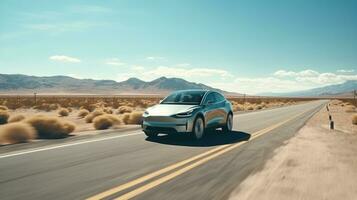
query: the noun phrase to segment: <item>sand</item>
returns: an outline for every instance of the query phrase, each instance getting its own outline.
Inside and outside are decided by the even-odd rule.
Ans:
[[[234,200],[255,199],[253,200],[266,199],[341,199],[347,200],[357,199],[357,126],[351,124],[352,113],[345,112],[345,108],[340,105],[335,105],[337,102],[330,102],[330,112],[335,123],[336,130],[329,130],[328,112],[325,107],[312,117],[300,131],[283,146],[276,150],[272,159],[267,162],[263,169],[247,177],[231,194],[230,199]]]

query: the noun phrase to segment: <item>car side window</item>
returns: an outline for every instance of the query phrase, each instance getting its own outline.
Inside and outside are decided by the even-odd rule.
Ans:
[[[214,93],[216,101],[219,102],[224,101],[222,100],[226,100],[225,99],[222,95],[218,93]]]
[[[206,98],[204,103],[207,104],[208,102],[215,103],[216,101],[214,93],[209,93]]]

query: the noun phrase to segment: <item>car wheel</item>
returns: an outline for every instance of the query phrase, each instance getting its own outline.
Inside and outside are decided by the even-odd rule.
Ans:
[[[223,132],[228,133],[232,131],[233,123],[233,116],[232,114],[228,114],[227,118],[226,123],[223,128],[222,127]]]
[[[144,131],[145,135],[150,138],[154,138],[158,136],[158,133],[154,132]]]
[[[204,121],[203,121],[202,117],[197,117],[194,123],[192,134],[193,137],[197,140],[199,140],[203,138],[205,131]]]

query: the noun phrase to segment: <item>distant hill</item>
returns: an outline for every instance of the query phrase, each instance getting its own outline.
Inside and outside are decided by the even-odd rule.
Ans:
[[[30,94],[36,92],[46,94],[108,94],[113,95],[118,94],[166,94],[172,91],[188,89],[205,89],[218,91],[228,95],[240,95],[238,94],[225,91],[199,83],[190,82],[180,78],[170,78],[162,77],[149,82],[143,81],[136,78],[131,78],[125,81],[119,82],[111,80],[78,79],[66,76],[52,76],[44,77],[32,76],[17,74],[0,74],[0,93],[5,94]]]
[[[314,96],[352,96],[354,90],[357,90],[357,81],[355,80],[351,80],[345,82],[341,84],[331,85],[323,87],[315,88],[312,89],[299,91],[286,93],[266,93],[260,95],[273,96],[293,96],[297,97]]]

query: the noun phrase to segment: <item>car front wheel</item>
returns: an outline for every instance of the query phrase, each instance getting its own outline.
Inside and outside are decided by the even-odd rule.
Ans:
[[[233,123],[233,116],[232,114],[228,114],[225,126],[221,129],[223,129],[223,132],[228,133],[232,131]]]
[[[199,117],[195,120],[192,133],[193,137],[197,140],[199,140],[203,138],[205,132],[205,128],[203,119],[200,117]]]

